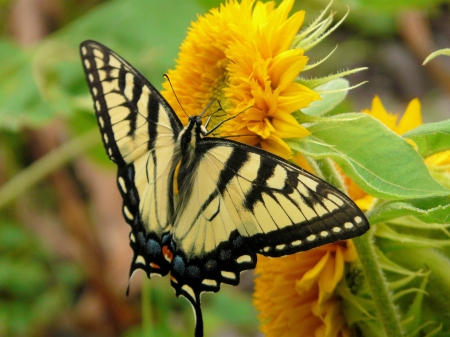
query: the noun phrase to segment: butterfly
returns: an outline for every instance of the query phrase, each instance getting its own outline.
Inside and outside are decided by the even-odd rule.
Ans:
[[[97,119],[108,156],[118,166],[117,183],[123,199],[123,216],[131,228],[129,239],[133,254],[129,277],[138,269],[144,270],[148,277],[170,275],[170,282],[177,296],[183,295],[193,307],[196,320],[195,337],[203,337],[203,324],[200,297],[203,292],[218,292],[221,284],[238,285],[241,271],[255,268],[258,254],[270,257],[278,257],[310,249],[325,244],[362,235],[369,229],[369,224],[363,212],[344,194],[326,182],[283,159],[259,148],[222,138],[214,138],[202,123],[201,116],[190,116],[187,125],[183,126],[180,120],[165,99],[144,76],[124,59],[100,43],[93,41],[84,41],[79,48],[87,81],[93,100]]]

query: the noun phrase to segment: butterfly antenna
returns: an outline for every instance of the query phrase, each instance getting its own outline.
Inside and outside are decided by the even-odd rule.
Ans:
[[[241,135],[233,135],[225,136],[221,136],[221,138],[234,138],[245,137],[249,136],[247,137],[253,136],[251,137],[256,137],[256,135],[254,134],[245,134]],[[211,134],[214,136],[219,136],[217,135]]]
[[[168,80],[169,84],[170,85],[176,99],[183,112],[184,112],[187,117],[189,117],[189,116],[184,109],[180,102],[172,85],[170,79],[167,74],[163,74],[163,78],[164,77]]]
[[[251,107],[248,107],[237,114],[230,117],[226,119],[221,121],[210,130],[209,130],[205,136],[209,135],[217,129],[223,124],[228,121],[235,118],[243,113],[252,107],[254,106],[249,106]]]
[[[220,108],[212,113],[208,115],[207,115],[204,117],[211,116],[214,114],[218,111],[223,110],[222,105],[221,107],[220,101],[216,99],[212,99],[204,109],[200,115],[199,117],[203,117],[203,116],[205,113],[216,100],[220,107]]]

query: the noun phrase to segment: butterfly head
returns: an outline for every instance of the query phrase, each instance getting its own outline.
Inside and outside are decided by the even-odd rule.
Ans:
[[[205,127],[203,126],[201,116],[190,116],[189,118],[188,125],[184,128],[185,132],[182,132],[183,134],[181,141],[185,143],[185,144],[190,143],[194,148],[195,146],[196,141],[197,141],[207,135],[208,133]],[[181,132],[180,135],[181,137]]]
[[[178,141],[180,152],[185,154],[189,158],[184,158],[190,161],[194,158],[195,154],[195,148],[198,141],[202,138],[208,134],[207,130],[202,124],[202,120],[200,116],[190,116],[187,124],[180,133],[178,137]]]

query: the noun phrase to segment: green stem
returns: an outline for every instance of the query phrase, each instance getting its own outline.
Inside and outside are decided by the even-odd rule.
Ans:
[[[53,150],[20,172],[6,183],[0,188],[0,210],[32,186],[42,180],[48,175],[61,167],[80,155],[93,146],[99,143],[101,138],[99,136],[98,129],[96,128],[78,137],[71,139],[59,147]]]
[[[395,253],[390,253],[389,258],[394,261],[411,270],[418,270],[426,268],[432,271],[428,279],[427,292],[427,301],[432,304],[432,308],[436,314],[436,321],[440,321],[438,317],[441,317],[442,322],[449,321],[450,314],[448,308],[450,308],[450,273],[448,272],[450,269],[450,261],[442,252],[433,248],[425,248],[415,247],[412,249],[396,250]]]
[[[363,271],[371,293],[374,302],[377,309],[378,317],[385,331],[385,336],[392,337],[399,337],[403,336],[399,315],[397,313],[386,281],[382,273],[372,242],[372,230],[362,236],[353,239],[354,244],[361,262]],[[325,178],[325,180],[344,192],[346,192],[345,186],[341,178],[331,160],[327,159],[318,161],[320,168]]]
[[[376,254],[375,250],[372,244],[372,238],[370,234],[373,231],[369,231],[368,233],[357,238],[352,239],[360,259],[365,278],[368,285],[377,310],[377,315],[380,322],[384,328],[385,336],[392,337],[399,337],[403,336],[400,320],[390,294],[387,283],[382,273]]]
[[[322,159],[316,160],[325,180],[332,185],[337,188],[344,193],[348,193],[345,185],[341,177],[337,171],[335,166],[331,160],[327,158],[326,159]]]
[[[142,289],[141,299],[142,321],[142,325],[143,335],[147,337],[151,336],[152,335],[152,331],[151,329],[152,325],[151,314],[152,309],[151,306],[151,299],[150,282],[149,282],[145,279],[143,280]]]

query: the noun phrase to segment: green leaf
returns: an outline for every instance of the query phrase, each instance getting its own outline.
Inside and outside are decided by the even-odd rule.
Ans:
[[[427,123],[420,126],[402,135],[402,137],[413,140],[418,146],[418,151],[421,156],[425,158],[433,154],[444,151],[450,149],[450,119],[444,121],[433,123]]]
[[[413,247],[420,248],[424,247],[437,248],[447,247],[450,246],[450,240],[438,239],[434,239],[421,236],[412,235],[398,232],[391,227],[380,222],[376,227],[374,234],[376,237],[391,240],[400,244],[398,248],[402,247],[407,248],[408,246]],[[383,250],[387,250],[386,248]]]
[[[419,293],[418,291],[410,307],[406,316],[414,318],[407,322],[404,326],[409,336],[416,336],[420,330],[422,318],[422,308],[424,295],[426,294],[426,286],[428,282],[428,278],[430,271],[423,277],[421,282],[420,289]],[[428,325],[427,323],[424,324]]]
[[[190,22],[196,19],[196,15],[204,13],[207,9],[194,0],[178,1],[174,0],[162,1],[132,0],[119,1],[117,0],[104,3],[49,37],[32,50],[27,52],[0,40],[0,54],[2,61],[0,72],[2,80],[0,84],[0,128],[16,130],[24,126],[35,127],[45,124],[56,114],[70,116],[85,107],[84,103],[89,95],[79,57],[78,46],[85,39],[95,39],[119,53],[139,69],[152,70],[143,72],[156,87],[161,89],[162,75],[175,65],[175,59]]]
[[[371,195],[379,198],[396,199],[408,199],[450,195],[450,191],[445,188],[432,178],[422,159],[414,149],[405,141],[369,115],[358,113],[349,113],[331,117],[307,127],[312,134],[304,139],[285,141],[291,148],[315,159],[330,157],[341,167],[348,176],[352,179],[364,190]]]
[[[359,7],[359,11],[364,9],[367,11],[372,10],[377,12],[386,13],[393,13],[410,8],[429,8],[439,3],[437,0],[398,0],[394,1],[388,0],[357,0],[354,7]]]
[[[424,60],[423,65],[427,64],[430,61],[436,57],[442,55],[450,56],[450,49],[448,48],[444,49],[441,49],[436,51],[432,53]]]
[[[379,205],[369,212],[368,217],[371,223],[373,224],[404,216],[414,216],[427,223],[432,223],[445,224],[450,222],[450,199],[447,197],[435,197],[431,198],[427,198],[385,202]]]
[[[347,91],[349,87],[349,83],[346,79],[340,78],[326,83],[314,89],[320,94],[322,99],[314,102],[306,108],[302,109],[302,112],[308,115],[315,116],[321,116],[332,110],[336,106],[343,101],[347,94]]]
[[[23,125],[32,126],[40,125],[53,114],[52,109],[42,99],[33,76],[33,70],[31,62],[31,57],[19,49],[6,42],[0,40],[0,54],[2,58],[2,66],[0,66],[0,76],[2,80],[0,84],[0,129],[16,130]]]
[[[73,49],[79,63],[77,47],[81,42],[88,39],[92,39],[104,44],[122,56],[141,71],[147,69],[152,71],[148,73],[142,71],[156,87],[160,88],[163,81],[162,75],[170,68],[175,67],[175,62],[181,43],[185,37],[190,23],[196,19],[197,15],[205,12],[208,8],[201,6],[198,2],[193,0],[179,1],[175,0],[159,1],[137,0],[123,0],[103,3],[53,36],[56,40]],[[80,74],[82,73],[80,64]]]

